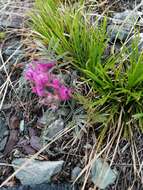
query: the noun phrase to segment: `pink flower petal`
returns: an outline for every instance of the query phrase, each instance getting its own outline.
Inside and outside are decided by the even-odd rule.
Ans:
[[[25,73],[25,78],[28,80],[33,80],[34,70],[31,68],[29,68]]]
[[[35,84],[43,86],[46,85],[47,81],[48,83],[48,75],[44,73],[38,73],[40,72],[36,73],[35,73],[33,77],[33,78],[35,82]]]
[[[66,100],[70,99],[71,95],[71,90],[64,86],[62,86],[59,91],[60,99],[62,100]]]
[[[38,86],[32,88],[32,92],[33,92],[39,96],[41,97],[45,95],[44,89]]]
[[[35,65],[36,69],[40,71],[45,72],[52,68],[54,65],[55,67],[55,62],[49,62],[45,60],[40,60],[42,61],[33,61],[32,64]]]

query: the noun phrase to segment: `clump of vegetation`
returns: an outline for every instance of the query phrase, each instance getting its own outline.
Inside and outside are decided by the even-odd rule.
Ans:
[[[81,71],[83,78],[87,79],[93,91],[92,96],[88,97],[81,95],[77,95],[78,99],[85,107],[89,117],[89,122],[101,124],[100,131],[100,136],[105,137],[106,132],[110,131],[114,133],[119,125],[119,117],[120,119],[120,125],[124,129],[122,134],[126,136],[130,136],[132,129],[137,124],[142,131],[143,129],[143,106],[142,108],[143,100],[143,54],[138,51],[138,42],[137,37],[132,43],[132,48],[122,48],[121,52],[117,54],[113,54],[109,56],[105,56],[105,51],[108,45],[108,36],[106,32],[106,28],[107,24],[106,19],[100,20],[96,19],[95,24],[90,24],[90,19],[83,5],[79,7],[77,3],[71,7],[70,5],[58,3],[54,0],[44,0],[44,7],[42,0],[37,0],[35,10],[31,15],[32,23],[33,28],[45,45],[52,41],[55,47],[56,44],[55,54],[62,55],[64,59],[68,61]],[[93,118],[97,113],[99,117],[104,115],[103,121],[100,117]]]
[[[100,64],[105,49],[107,45],[106,24],[106,19],[98,25],[98,23],[93,26],[90,23],[90,19],[84,15],[84,8],[80,8],[76,3],[76,6],[69,6],[58,3],[54,0],[53,1],[49,0],[44,1],[38,0],[36,3],[35,11],[31,15],[33,24],[33,28],[45,44],[48,44],[52,40],[54,48],[56,43],[55,52],[59,55],[64,55],[64,57],[72,62],[76,66],[80,69],[82,69],[85,73],[84,69],[91,70],[95,70],[96,64]],[[43,5],[44,2],[44,7]]]

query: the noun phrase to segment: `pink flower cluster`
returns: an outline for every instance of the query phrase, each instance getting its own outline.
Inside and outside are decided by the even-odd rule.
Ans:
[[[58,101],[62,101],[70,99],[71,95],[71,89],[66,87],[56,75],[51,73],[51,67],[52,69],[54,65],[55,67],[55,62],[48,62],[44,60],[40,60],[42,61],[34,61],[30,64],[26,70],[25,74],[25,78],[30,81],[32,87],[32,91],[37,94],[37,95],[43,99],[42,101],[44,104],[48,104],[51,102]]]

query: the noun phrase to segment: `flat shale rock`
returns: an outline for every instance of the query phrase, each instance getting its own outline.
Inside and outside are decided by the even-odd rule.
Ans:
[[[8,128],[6,124],[6,120],[0,115],[0,152],[4,150],[5,145],[6,145],[9,133]]]
[[[64,161],[43,161],[33,160],[29,162],[26,167],[17,173],[16,176],[20,181],[23,185],[31,185],[44,183],[48,182],[46,183],[50,182],[52,176],[53,176],[60,172],[62,168]],[[18,169],[16,168],[19,167],[27,161],[29,160],[24,158],[21,158],[13,160],[12,164],[16,166],[18,167],[13,167],[15,171]]]
[[[108,163],[99,158],[93,163],[91,171],[92,180],[96,187],[99,187],[101,189],[107,189],[105,188],[111,184],[113,184],[116,179],[117,175],[117,172],[116,171],[111,169]]]
[[[139,26],[143,25],[143,13],[139,11],[126,10],[122,12],[116,12],[114,13],[112,22],[107,28],[107,32],[109,36],[111,41],[116,40],[114,39],[119,39],[121,41],[125,41],[125,40],[133,35],[134,31],[133,29],[136,24],[141,25]]]
[[[0,189],[1,190],[77,190],[77,188],[72,186],[71,184],[38,184],[40,185],[25,186],[19,186],[13,187],[3,188],[5,187],[1,188]]]
[[[71,177],[73,181],[76,180],[76,179],[82,170],[80,167],[76,166],[72,171],[72,173]]]
[[[141,1],[142,0],[121,0],[117,1],[113,0],[109,0],[108,2],[110,6],[113,6],[115,11],[123,10],[121,11],[128,9],[134,9],[135,7],[140,5]],[[141,10],[143,10],[143,6],[142,5],[138,8]]]
[[[32,6],[34,1],[32,0],[0,0],[0,11],[1,9],[0,16],[0,29],[11,28],[22,28],[24,25],[25,20],[27,19],[25,15],[30,9]]]
[[[20,37],[16,36],[17,35],[12,35],[10,39],[9,37],[8,41],[7,39],[3,45],[2,49],[2,53],[4,61],[5,61],[9,60],[9,64],[7,64],[5,65],[6,69],[9,69],[9,67],[16,63],[18,63],[22,62],[23,59],[24,61],[25,53]]]

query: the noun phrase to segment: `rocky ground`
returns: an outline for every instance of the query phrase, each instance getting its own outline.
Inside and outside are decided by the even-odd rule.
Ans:
[[[27,86],[23,77],[23,71],[28,63],[37,56],[38,46],[32,37],[32,33],[28,26],[28,14],[33,4],[34,0],[6,0],[0,3],[0,67],[0,183],[8,187],[18,184],[28,185],[31,184],[39,184],[46,181],[73,183],[76,178],[87,163],[87,159],[94,149],[93,147],[96,142],[96,131],[90,128],[88,130],[84,128],[86,122],[84,118],[84,113],[81,107],[78,107],[74,101],[71,101],[67,107],[64,104],[54,113],[50,110],[37,104],[37,97],[31,94]],[[112,164],[112,168],[106,163],[105,168],[110,170],[111,179],[106,179],[102,187],[105,187],[116,179],[115,183],[106,189],[112,189],[123,190],[127,189],[138,190],[142,190],[142,169],[143,145],[142,141],[143,137],[138,131],[135,130],[134,147],[131,147],[129,142],[122,140],[119,144],[116,156]],[[111,38],[111,46],[116,40],[116,51],[121,45],[121,41],[126,42],[132,35],[132,27],[134,23],[140,26],[140,30],[142,31],[143,22],[142,13],[143,6],[141,4],[136,11],[130,13],[129,9],[135,9],[140,3],[140,1],[128,0],[114,1],[110,0],[101,3],[97,10],[99,15],[106,9],[112,15],[107,30]],[[93,181],[97,183],[97,174],[103,161],[99,159],[94,165],[90,178],[85,189],[93,189]],[[67,130],[66,126],[71,116],[77,127],[73,128],[71,127]],[[140,37],[141,37],[139,47],[141,52],[143,45],[143,36],[141,32]],[[111,151],[107,158],[107,162],[112,160],[113,151]],[[76,72],[70,71],[74,73],[72,81],[76,81],[78,77]],[[20,166],[26,163],[26,170],[21,170],[18,172]],[[82,177],[78,182],[79,188],[83,181]],[[31,157],[36,158],[30,162]]]

